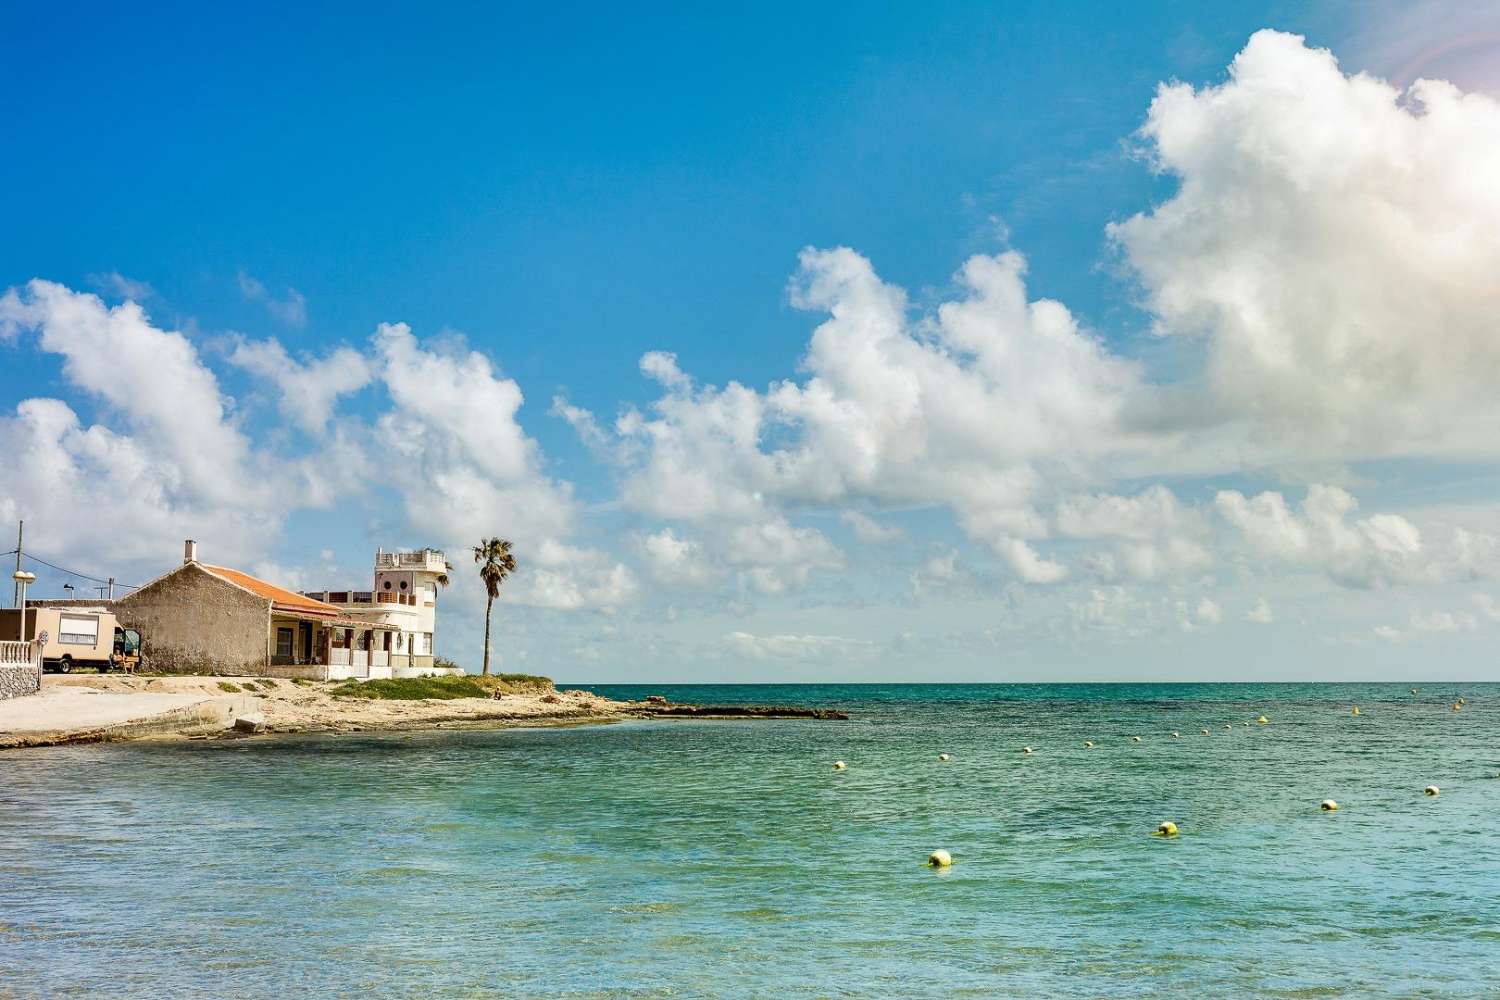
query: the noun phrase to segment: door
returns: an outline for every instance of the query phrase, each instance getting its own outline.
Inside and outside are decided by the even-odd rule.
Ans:
[[[313,658],[313,630],[311,622],[305,621],[299,623],[301,642],[301,662],[306,663],[311,662]]]

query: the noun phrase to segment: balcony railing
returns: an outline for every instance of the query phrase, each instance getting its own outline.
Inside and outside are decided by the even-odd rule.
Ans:
[[[438,550],[425,549],[417,552],[377,552],[375,569],[414,569],[441,573],[447,570],[447,561],[443,552]]]
[[[417,600],[415,594],[395,592],[316,591],[303,592],[303,596],[335,605],[366,604],[387,604],[416,606]]]

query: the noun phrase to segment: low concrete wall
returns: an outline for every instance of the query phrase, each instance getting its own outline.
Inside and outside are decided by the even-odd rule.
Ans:
[[[20,665],[14,666],[0,666],[0,699],[18,697],[37,693],[40,689],[41,675],[35,667],[28,665]]]

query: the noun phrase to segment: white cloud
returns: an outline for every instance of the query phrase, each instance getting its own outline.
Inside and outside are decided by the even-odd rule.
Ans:
[[[1274,615],[1271,606],[1264,597],[1258,597],[1255,602],[1245,616],[1247,621],[1257,624],[1271,624],[1274,620]]]
[[[243,297],[248,301],[257,302],[264,306],[274,319],[287,326],[297,328],[305,326],[307,318],[305,297],[295,288],[288,287],[285,297],[279,299],[272,295],[260,281],[242,270],[238,273],[238,283]]]
[[[866,514],[856,510],[843,510],[840,515],[841,519],[850,526],[859,542],[870,544],[893,541],[903,536],[899,528],[885,524]]]
[[[745,580],[761,593],[774,594],[805,586],[812,571],[820,569],[842,569],[845,563],[844,555],[817,529],[794,526],[783,517],[772,517],[761,521],[739,525],[730,531],[723,546],[727,563],[741,569]]]
[[[800,634],[782,634],[760,635],[735,630],[721,638],[721,644],[726,650],[758,661],[821,661],[867,657],[875,652],[876,646],[873,642],[832,635]]]
[[[763,393],[732,382],[722,389],[695,383],[668,353],[654,352],[642,359],[642,369],[665,389],[648,414],[628,410],[614,423],[614,434],[627,445],[624,499],[647,515],[683,520],[727,519],[758,523],[781,507],[807,502],[850,510],[860,505],[948,505],[970,535],[990,545],[1023,580],[1054,583],[1067,569],[1030,544],[1046,534],[1046,521],[1033,507],[1050,474],[1076,479],[1079,459],[1113,447],[1118,416],[1139,383],[1135,366],[1112,356],[1058,302],[1026,300],[1023,258],[1014,253],[970,258],[961,275],[962,293],[926,317],[910,317],[904,292],[880,280],[866,259],[844,248],[804,252],[792,292],[793,304],[829,314],[813,334],[803,363],[808,379],[773,383]],[[591,439],[596,425],[571,411],[567,417]]]
[[[1223,622],[1223,612],[1221,607],[1214,601],[1204,596],[1197,606],[1194,613],[1195,620],[1198,624],[1207,625],[1215,625]]]
[[[155,297],[155,291],[149,283],[132,279],[116,271],[100,274],[91,274],[87,276],[88,283],[101,292],[141,303]]]
[[[1494,573],[1498,547],[1493,537],[1459,529],[1449,529],[1440,544],[1428,544],[1419,527],[1398,514],[1377,514],[1366,518],[1350,519],[1359,503],[1350,493],[1333,486],[1313,485],[1295,511],[1280,492],[1267,491],[1248,499],[1237,491],[1220,491],[1214,505],[1223,519],[1239,532],[1253,554],[1286,564],[1321,570],[1342,585],[1359,588],[1484,577]]]
[[[645,561],[653,578],[665,584],[676,586],[704,586],[718,579],[722,574],[708,559],[701,544],[697,541],[679,537],[670,527],[655,533],[637,536],[635,540],[637,550]]]
[[[1372,631],[1377,637],[1390,642],[1403,642],[1411,640],[1425,633],[1454,633],[1474,631],[1479,626],[1474,616],[1466,612],[1431,611],[1426,613],[1413,611],[1410,616],[1408,628],[1404,630],[1388,625],[1377,626]]]
[[[310,359],[300,363],[292,359],[275,338],[255,342],[238,337],[228,359],[231,363],[270,381],[279,388],[281,412],[307,432],[317,434],[325,431],[338,398],[364,388],[372,378],[372,366],[364,355],[348,347],[339,347],[322,359]]]
[[[1500,336],[1496,336],[1500,299],[1500,198],[1494,197],[1494,178],[1500,175],[1500,102],[1438,82],[1420,80],[1404,95],[1376,78],[1344,75],[1329,51],[1307,48],[1297,36],[1261,30],[1234,60],[1226,83],[1197,90],[1181,82],[1161,86],[1141,134],[1157,167],[1180,182],[1173,197],[1109,230],[1145,289],[1145,301],[1163,335],[1204,338],[1207,352],[1200,390],[1164,400],[1168,418],[1197,431],[1218,420],[1233,424],[1220,441],[1198,437],[1202,461],[1249,463],[1404,454],[1500,455]]]
[[[1214,562],[1207,547],[1209,527],[1201,512],[1182,504],[1169,489],[1157,484],[1132,497],[1109,494],[1077,495],[1063,498],[1054,510],[1059,535],[1084,539],[1117,539],[1111,551],[1094,554],[1089,561],[1092,568],[1105,579],[1121,576],[1147,581],[1202,572]]]

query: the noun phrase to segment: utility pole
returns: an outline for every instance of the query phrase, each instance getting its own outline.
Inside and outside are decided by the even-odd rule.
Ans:
[[[112,602],[114,600],[115,578],[109,576],[107,585],[108,587],[108,600]]]
[[[15,573],[19,574],[22,570],[22,555],[24,524],[24,520],[19,520],[18,525],[18,536],[15,565]],[[16,580],[13,598],[13,608],[19,608],[22,588],[19,576],[15,576]]]

